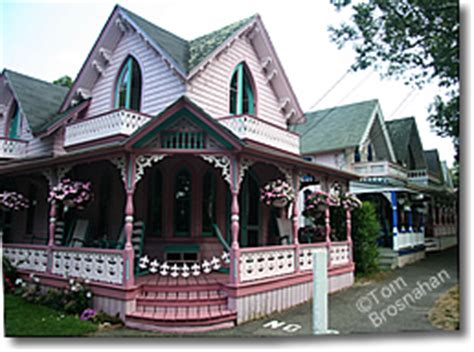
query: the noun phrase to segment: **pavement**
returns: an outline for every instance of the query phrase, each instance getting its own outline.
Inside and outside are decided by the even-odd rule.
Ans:
[[[427,258],[416,263],[389,272],[380,279],[366,282],[358,282],[352,287],[330,295],[329,300],[329,328],[336,331],[340,334],[364,334],[368,333],[381,334],[405,332],[438,331],[428,320],[428,312],[434,305],[437,298],[458,283],[458,258],[457,247],[441,252],[427,254]],[[267,318],[242,324],[232,329],[194,335],[194,336],[243,337],[311,336],[312,306],[309,302]],[[142,332],[129,329],[121,329],[97,335],[102,336],[165,336],[162,334]]]

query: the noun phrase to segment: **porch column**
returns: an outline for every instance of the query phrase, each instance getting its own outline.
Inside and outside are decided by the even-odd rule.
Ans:
[[[393,250],[399,251],[398,250],[398,224],[397,203],[397,197],[396,192],[392,191],[391,194],[392,214],[392,222],[393,242]]]
[[[328,268],[331,268],[332,265],[331,260],[331,240],[330,236],[331,232],[330,217],[330,202],[328,198],[327,205],[325,211],[325,228],[326,242],[328,257]]]
[[[352,242],[352,238],[351,231],[352,233],[351,215],[351,211],[350,209],[346,209],[346,239],[348,243],[349,248],[349,252],[350,258],[349,257],[351,264],[353,261],[353,253]]]
[[[135,155],[130,155],[128,159],[127,168],[127,175],[125,185],[126,203],[124,213],[126,242],[124,249],[124,275],[123,282],[126,287],[134,285],[134,251],[132,242],[132,238],[134,217],[134,206],[133,202],[135,187]]]
[[[408,232],[413,232],[413,217],[412,210],[410,207],[410,210],[408,212]]]
[[[239,232],[240,228],[239,221],[239,207],[238,198],[240,185],[239,178],[239,161],[234,157],[231,161],[231,173],[232,177],[230,186],[232,199],[231,200],[231,230],[232,240],[230,254],[230,282],[234,285],[238,285],[239,281],[240,252],[239,243]]]
[[[57,206],[55,201],[52,201],[50,206],[49,217],[49,232],[48,243],[48,247],[52,247],[54,244],[54,239],[56,224]]]
[[[294,193],[295,197],[293,203],[292,226],[293,224],[293,243],[295,246],[295,270],[297,273],[300,272],[300,248],[298,236],[299,222],[299,193],[300,184],[299,175],[296,170],[293,175],[293,183]]]

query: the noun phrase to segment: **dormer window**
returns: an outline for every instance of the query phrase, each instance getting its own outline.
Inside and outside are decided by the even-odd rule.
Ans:
[[[139,111],[140,109],[142,82],[140,68],[136,60],[132,57],[128,57],[123,64],[118,77],[115,95],[115,108],[124,108]]]
[[[356,163],[361,161],[361,157],[358,145],[355,149],[354,154],[354,162],[356,162]]]
[[[240,63],[235,67],[230,84],[230,102],[229,111],[231,115],[254,114],[255,112],[255,97],[250,71],[244,63]]]
[[[11,139],[16,139],[19,137],[20,133],[20,111],[19,107],[17,103],[15,103],[13,111],[13,113],[11,116],[8,127],[8,138]]]
[[[372,145],[370,144],[368,145],[367,156],[367,161],[372,162],[373,160],[373,152]]]

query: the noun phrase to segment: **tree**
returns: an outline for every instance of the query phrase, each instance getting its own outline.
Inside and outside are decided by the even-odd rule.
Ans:
[[[70,76],[65,75],[54,81],[53,80],[53,84],[61,86],[68,88],[71,88],[73,83],[73,82]]]
[[[455,0],[366,0],[353,5],[351,23],[343,23],[337,28],[333,26],[329,28],[331,40],[341,48],[348,43],[352,43],[356,54],[355,63],[351,66],[354,72],[372,67],[381,72],[383,77],[402,78],[405,84],[422,89],[427,83],[436,83],[442,91],[434,99],[428,110],[428,119],[434,131],[440,136],[452,138],[456,151],[456,159],[459,159],[459,121],[460,117],[459,74],[459,3]],[[338,10],[350,4],[351,0],[330,0]]]
[[[379,271],[378,257],[379,259],[377,239],[380,229],[375,207],[371,202],[363,202],[361,207],[356,209],[352,213],[352,232],[354,259],[356,266],[356,273],[359,275],[365,275],[372,274]]]

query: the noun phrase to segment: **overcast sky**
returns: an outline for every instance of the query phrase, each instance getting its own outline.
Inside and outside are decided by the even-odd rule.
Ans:
[[[435,85],[421,90],[414,90],[397,81],[381,80],[377,72],[366,71],[349,75],[318,104],[314,105],[343,74],[350,67],[354,57],[350,47],[340,50],[330,41],[327,29],[329,25],[336,25],[349,16],[349,10],[338,12],[330,5],[330,0],[289,1],[251,0],[225,1],[199,0],[173,0],[135,1],[121,0],[121,5],[154,23],[186,39],[191,39],[253,14],[260,13],[282,63],[304,111],[314,110],[371,99],[379,99],[386,120],[412,116],[416,117],[424,149],[438,148],[442,158],[452,165],[454,150],[450,140],[437,137],[426,122],[427,108],[437,91]],[[66,74],[75,77],[104,24],[117,1],[83,1],[79,3],[64,1],[2,1],[0,12],[0,21],[2,25],[0,36],[1,57],[0,68],[9,68],[44,80],[51,81]]]

